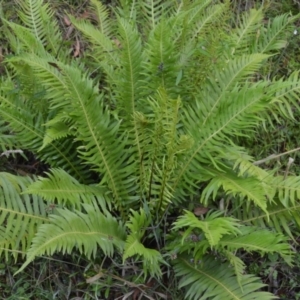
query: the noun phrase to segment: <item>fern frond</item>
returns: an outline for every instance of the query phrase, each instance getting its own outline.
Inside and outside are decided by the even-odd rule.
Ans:
[[[230,264],[234,269],[235,274],[240,287],[243,292],[243,290],[242,283],[244,271],[246,267],[246,266],[242,260],[231,252],[226,250],[222,249],[221,253],[225,256]]]
[[[13,60],[20,60],[25,62],[32,67],[34,71],[38,73],[42,84],[47,88],[48,92],[47,96],[51,102],[52,109],[64,109],[68,115],[75,123],[74,128],[76,128],[77,140],[81,141],[82,145],[78,150],[83,160],[90,164],[94,170],[98,170],[103,176],[101,182],[103,184],[108,184],[116,200],[115,204],[122,210],[127,198],[128,201],[135,201],[137,197],[128,198],[128,192],[134,185],[133,180],[128,182],[126,166],[129,166],[133,160],[130,156],[130,151],[123,151],[125,147],[126,133],[123,134],[123,138],[116,138],[120,124],[111,118],[109,110],[105,107],[102,100],[103,95],[99,95],[93,81],[83,74],[80,69],[73,66],[69,66],[59,62],[57,64],[61,71],[49,65],[48,60],[40,58],[28,56],[24,56]],[[125,182],[128,188],[124,187]],[[123,153],[121,157],[118,154]]]
[[[294,206],[285,207],[275,198],[273,202],[268,204],[268,213],[261,211],[262,210],[247,205],[243,202],[236,201],[234,207],[233,211],[233,215],[241,220],[243,224],[249,225],[253,225],[259,228],[264,228],[276,230],[276,232],[283,234],[288,234],[289,237],[294,240],[295,238],[292,230],[295,226],[300,228],[300,216],[299,218],[300,205],[297,200]]]
[[[44,48],[42,42],[38,39],[36,39],[35,35],[29,30],[31,29],[25,28],[25,27],[15,23],[9,22],[7,20],[3,20],[5,24],[9,26],[12,31],[14,32],[18,39],[22,42],[20,46],[16,47],[16,50],[21,53],[23,49],[26,49],[26,51],[36,53],[42,53],[44,52]]]
[[[273,178],[273,183],[272,181],[271,185],[278,193],[278,198],[281,203],[286,207],[292,207],[295,205],[299,198],[300,194],[300,176],[289,176],[286,178],[283,176],[277,176]]]
[[[203,4],[200,2],[196,3],[195,6],[196,9],[191,10],[191,13],[187,15],[187,21],[188,27],[190,31],[189,35],[191,40],[197,39],[199,37],[204,36],[205,30],[212,30],[213,24],[218,22],[219,19],[222,15],[227,9],[227,4],[221,4],[211,5],[206,8],[206,1],[204,1]],[[210,2],[212,1],[207,1]]]
[[[123,64],[121,69],[115,73],[117,74],[113,80],[117,86],[116,90],[117,94],[117,109],[121,112],[120,116],[127,115],[126,122],[133,122],[130,118],[136,110],[142,111],[139,100],[142,86],[141,83],[143,78],[142,69],[142,63],[144,59],[142,52],[142,45],[140,37],[136,27],[130,24],[126,19],[118,19],[119,31],[119,38],[122,45],[121,55]]]
[[[0,232],[0,254],[4,253],[7,259],[10,252],[16,260],[18,255],[24,256],[36,232],[36,228],[40,226],[44,223],[48,223],[48,218],[46,215],[46,209],[47,207],[44,201],[38,196],[21,195],[22,192],[26,190],[27,186],[34,181],[28,177],[20,177],[12,175],[8,173],[1,172],[0,175]]]
[[[234,251],[240,249],[247,251],[254,251],[258,252],[262,255],[266,253],[278,253],[284,258],[287,263],[291,264],[293,254],[289,245],[286,238],[282,234],[277,234],[268,230],[255,228],[256,227],[247,227],[243,226],[245,227],[240,227],[241,234],[237,236],[225,236],[221,239],[219,243],[220,247],[225,247],[230,251]]]
[[[180,69],[178,63],[180,55],[177,50],[178,48],[174,40],[175,33],[172,30],[172,20],[165,20],[163,19],[150,33],[144,49],[145,56],[143,64],[145,76],[145,81],[143,85],[145,88],[145,94],[146,96],[150,95],[159,88],[161,87],[166,90],[171,97],[176,96],[170,92],[177,90],[174,86],[175,84],[177,75]],[[151,77],[151,81],[147,79]]]
[[[7,150],[11,150],[16,148],[21,148],[19,144],[15,141],[14,135],[10,133],[10,128],[8,124],[4,120],[0,120],[0,151],[3,152]]]
[[[158,23],[166,16],[171,5],[171,1],[151,0],[147,0],[143,1],[138,1],[139,9],[138,11],[140,15],[139,18],[140,18],[139,22],[143,25],[145,33],[146,35],[150,31],[155,28]],[[145,30],[147,27],[147,31]]]
[[[28,41],[29,31],[32,35],[31,42],[35,41],[39,47],[32,48],[31,51],[35,51],[39,48],[40,50],[44,48],[39,46],[45,46],[45,49],[52,52],[54,55],[58,54],[58,50],[62,41],[58,25],[55,19],[53,18],[54,14],[49,5],[41,0],[27,0],[23,1],[19,1],[19,7],[18,14],[24,26],[23,27],[9,22],[9,26],[13,29],[15,34],[24,42]],[[23,35],[27,30],[27,34]],[[30,51],[30,47],[26,49]]]
[[[112,35],[111,29],[112,31],[110,19],[109,12],[103,4],[99,1],[95,0],[91,0],[91,5],[96,15],[98,23],[98,27],[100,31],[103,35],[108,37]]]
[[[192,229],[196,228],[201,229],[212,247],[218,245],[223,235],[234,234],[238,234],[239,232],[238,226],[239,228],[238,220],[233,218],[227,217],[220,217],[220,213],[217,212],[209,214],[206,216],[205,220],[200,220],[192,213],[186,210],[184,215],[178,218],[178,219],[174,224],[174,229],[179,229],[185,227],[190,227],[184,234],[182,240],[182,244],[185,239],[190,233]]]
[[[294,119],[293,109],[299,109],[299,105],[298,101],[300,93],[299,71],[295,71],[287,78],[278,80],[274,80],[272,85],[271,85],[269,90],[267,90],[267,95],[273,98],[272,105],[270,109],[273,117],[277,120],[279,115],[283,116],[285,118]],[[271,120],[268,121],[272,124]]]
[[[45,135],[45,127],[43,126],[45,122],[42,112],[31,111],[30,106],[25,104],[23,101],[17,101],[13,98],[11,99],[3,93],[0,97],[0,115],[2,119],[6,121],[14,132],[14,137],[19,145],[25,150],[25,149],[36,152],[37,157],[54,167],[63,167],[77,178],[84,182],[90,177],[84,169],[85,169],[74,153],[72,145],[73,140],[66,139],[52,143],[43,149],[43,151],[38,151],[41,149]]]
[[[242,16],[237,28],[234,31],[232,37],[232,46],[233,44],[232,54],[241,52],[243,53],[247,53],[247,49],[251,49],[255,41],[255,36],[258,35],[261,28],[261,24],[264,16],[262,8],[257,10],[252,8],[249,12],[245,12]]]
[[[180,136],[177,128],[180,123],[181,100],[179,99],[174,100],[169,98],[165,90],[159,89],[155,98],[150,98],[148,103],[154,112],[148,115],[153,125],[148,134],[150,134],[151,138],[146,140],[147,144],[143,144],[143,160],[142,164],[145,175],[148,179],[145,183],[147,189],[152,192],[147,196],[153,200],[156,199],[157,203],[156,209],[159,210],[166,207],[172,200],[173,196],[173,192],[171,188],[171,183],[176,176],[177,160],[177,156],[188,148],[188,143],[183,136]],[[152,149],[150,146],[151,144],[155,145]]]
[[[252,55],[244,56],[233,59],[228,61],[226,67],[224,71],[219,70],[213,74],[211,76],[208,83],[200,94],[199,96],[199,102],[201,115],[199,116],[201,121],[203,122],[202,125],[205,125],[211,117],[214,117],[214,113],[223,105],[225,105],[224,101],[228,101],[228,92],[232,90],[237,83],[249,79],[249,76],[259,69],[261,66],[263,61],[267,59],[270,56],[259,54],[254,54]],[[206,99],[206,101],[201,103],[200,99]],[[230,98],[230,102],[226,104],[229,105],[233,102]]]
[[[225,192],[234,196],[238,196],[249,201],[252,201],[259,207],[264,211],[267,212],[267,202],[266,193],[267,189],[265,184],[262,184],[260,179],[253,177],[242,178],[235,175],[235,173],[229,171],[227,172],[222,172],[212,171],[212,173],[215,173],[211,180],[205,188],[201,196],[201,202],[207,204],[208,200],[212,193],[213,199],[215,199],[218,189],[222,186]]]
[[[73,16],[69,15],[69,17],[72,23],[84,36],[93,46],[93,53],[90,54],[91,59],[95,59],[105,71],[107,75],[113,76],[113,69],[108,65],[112,64],[114,66],[120,66],[119,57],[117,53],[118,49],[118,45],[114,43],[113,37],[107,36],[89,22],[88,21],[76,20]]]
[[[137,257],[142,259],[144,275],[146,278],[149,273],[152,276],[158,277],[158,278],[162,276],[162,273],[160,265],[164,262],[162,256],[158,251],[154,249],[146,248],[135,236],[131,235],[129,235],[126,240],[125,249],[123,257],[124,262],[127,258],[132,257]]]
[[[136,256],[141,257],[143,262],[143,268],[145,276],[149,273],[153,276],[161,277],[162,273],[160,268],[160,264],[164,262],[161,254],[156,250],[147,248],[142,244],[141,240],[144,236],[145,232],[151,221],[147,216],[144,210],[141,209],[139,212],[131,211],[132,215],[126,225],[130,229],[130,233],[127,237],[123,257],[124,262],[128,257]]]
[[[104,192],[102,187],[97,186],[91,186],[80,184],[77,180],[61,169],[51,169],[51,173],[45,173],[49,176],[45,178],[40,177],[40,178],[29,186],[25,193],[35,195],[42,197],[48,201],[53,203],[57,202],[63,205],[73,205],[79,210],[83,204],[91,204],[95,199],[101,207],[103,211],[107,211],[107,205],[111,208],[111,204],[108,198],[104,196]]]
[[[50,145],[55,141],[60,140],[69,136],[72,135],[70,128],[72,124],[63,121],[65,117],[63,114],[63,116],[59,114],[58,115],[46,123],[45,125],[47,128],[45,131],[44,140],[43,138],[43,143],[39,151],[41,151],[46,147]]]
[[[188,189],[189,184],[184,181],[188,178],[194,178],[201,181],[203,180],[203,175],[209,173],[205,168],[203,164],[208,163],[213,163],[216,168],[221,170],[215,158],[221,156],[226,160],[226,148],[227,144],[231,149],[232,141],[227,140],[230,136],[239,134],[240,130],[247,127],[249,131],[251,127],[256,126],[259,119],[258,113],[267,108],[268,104],[265,100],[264,96],[265,84],[259,83],[252,86],[246,85],[244,87],[235,89],[231,92],[231,96],[227,95],[226,98],[232,102],[220,107],[218,111],[207,121],[205,127],[200,126],[188,125],[198,121],[203,110],[198,111],[198,113],[190,111],[186,118],[185,124],[194,140],[197,141],[189,153],[188,157],[183,161],[177,174],[177,177],[174,183],[173,187],[176,191],[177,185],[183,186]],[[193,171],[198,169],[199,176]],[[247,94],[247,98],[243,96]],[[199,170],[204,170],[200,173]],[[204,128],[201,130],[198,128]]]
[[[191,263],[194,261],[186,257],[180,257],[174,262],[175,264],[174,268],[177,276],[181,278],[179,284],[179,288],[185,288],[186,292],[186,299],[195,299],[204,300],[217,299],[240,300],[255,299],[266,300],[275,299],[277,298],[267,292],[258,291],[265,285],[259,282],[258,278],[251,275],[243,275],[239,285],[237,281],[233,270],[226,263],[222,263],[216,259],[208,256],[205,256],[201,262]]]
[[[60,251],[63,253],[72,253],[74,247],[89,257],[96,255],[99,246],[105,255],[112,256],[114,252],[114,246],[120,251],[123,249],[126,235],[125,228],[114,218],[110,214],[104,215],[94,206],[85,205],[86,214],[79,211],[72,212],[66,209],[56,209],[56,213],[49,216],[50,223],[39,226],[37,233],[33,240],[30,248],[27,253],[27,258],[21,269],[17,270],[20,272],[37,256],[46,254],[51,255],[55,252]],[[76,238],[76,244],[73,242]]]
[[[295,20],[298,19],[298,16],[291,17],[287,14],[283,14],[275,17],[269,20],[266,27],[259,30],[256,37],[257,41],[255,44],[254,49],[255,52],[264,53],[269,53],[275,50],[279,50],[283,48],[287,45],[287,39],[288,35],[292,32],[292,25]]]

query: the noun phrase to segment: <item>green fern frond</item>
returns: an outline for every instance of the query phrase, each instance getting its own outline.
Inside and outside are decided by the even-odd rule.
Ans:
[[[148,272],[153,276],[161,277],[162,273],[160,268],[160,264],[164,262],[162,255],[156,250],[147,248],[142,244],[141,240],[143,237],[147,228],[149,225],[151,220],[147,216],[144,210],[140,210],[139,212],[132,211],[132,215],[126,225],[130,229],[130,233],[127,237],[123,257],[123,262],[129,257],[136,256],[141,257],[143,262],[143,268],[145,276],[147,276]]]
[[[105,71],[107,75],[112,76],[113,78],[113,73],[114,69],[110,65],[116,66],[120,66],[119,55],[116,53],[119,51],[118,46],[114,43],[113,36],[107,36],[94,26],[91,22],[80,20],[76,20],[73,16],[69,15],[69,17],[72,23],[84,36],[92,45],[93,51],[89,56],[92,59],[96,60]]]
[[[207,215],[204,220],[200,220],[192,213],[188,211],[185,211],[185,214],[179,217],[177,221],[174,224],[173,229],[178,229],[186,227],[189,227],[187,231],[183,234],[182,243],[183,243],[186,237],[190,234],[193,229],[197,228],[202,230],[209,243],[211,247],[218,245],[221,239],[225,235],[234,234],[236,235],[240,233],[239,228],[238,220],[233,218],[227,217],[220,217],[220,212],[215,212]]]
[[[21,148],[21,147],[15,140],[15,139],[14,135],[10,133],[10,128],[8,124],[4,120],[0,120],[0,151],[3,152],[7,150],[11,150],[17,148]]]
[[[175,90],[176,77],[180,69],[178,63],[180,55],[178,48],[174,40],[175,33],[172,30],[172,20],[167,21],[163,19],[150,33],[144,49],[145,55],[143,65],[146,78],[144,82],[146,96],[150,95],[160,87],[164,88],[171,97],[173,96],[170,92]],[[151,78],[151,81],[146,79]]]
[[[36,256],[46,254],[51,255],[55,252],[60,251],[63,253],[71,253],[75,248],[89,257],[95,257],[99,246],[106,256],[113,256],[115,246],[120,252],[123,248],[125,242],[126,234],[124,226],[109,214],[103,215],[95,206],[85,205],[86,214],[79,211],[72,212],[66,209],[56,209],[56,214],[50,214],[49,219],[50,223],[39,226],[37,233],[33,240],[30,248],[27,253],[27,258],[24,264],[18,271],[19,274]],[[76,244],[73,243],[76,238]]]
[[[179,99],[174,100],[169,98],[165,90],[159,89],[157,93],[157,97],[149,99],[149,105],[153,110],[153,118],[152,123],[154,125],[150,133],[152,136],[152,141],[149,143],[156,145],[152,150],[149,146],[149,144],[143,145],[143,153],[144,161],[143,163],[146,175],[150,179],[148,187],[155,196],[153,198],[158,198],[157,210],[164,208],[172,201],[173,196],[173,192],[171,188],[171,182],[176,175],[177,161],[177,156],[186,150],[183,144],[182,136],[179,135],[177,127],[180,123],[181,100]],[[154,186],[153,182],[160,183]]]
[[[271,228],[275,229],[278,233],[287,234],[292,240],[296,239],[292,233],[292,229],[295,227],[300,228],[300,216],[299,218],[300,205],[298,201],[292,206],[285,207],[281,202],[277,200],[272,203],[268,205],[268,214],[257,209],[252,207],[248,207],[244,204],[238,205],[238,209],[234,210],[234,216],[242,220],[243,224],[251,224],[261,228]]]
[[[223,263],[213,257],[205,256],[201,262],[195,261],[191,258],[185,257],[180,257],[174,261],[176,276],[180,277],[179,286],[181,288],[185,288],[186,292],[185,299],[191,299],[208,300],[212,299],[241,300],[255,299],[266,300],[275,299],[277,298],[267,292],[258,291],[265,285],[259,282],[258,278],[251,275],[243,275],[239,285],[233,270],[230,268],[229,264]]]
[[[56,55],[60,46],[61,42],[61,36],[59,32],[59,28],[57,22],[53,17],[54,13],[48,4],[41,0],[27,0],[25,1],[19,1],[20,8],[18,12],[20,18],[25,27],[27,27],[30,31],[34,35],[35,39],[44,45],[46,49],[52,51],[52,53]]]
[[[144,1],[138,1],[138,7],[139,5],[137,20],[142,24],[143,24],[144,29],[143,27],[144,34],[148,34],[151,30],[155,28],[163,18],[167,16],[171,7],[173,6],[171,1],[151,0],[146,0]]]
[[[29,150],[35,152],[38,157],[53,167],[63,167],[77,178],[84,182],[90,177],[84,169],[85,169],[74,153],[71,141],[67,139],[57,142],[52,143],[43,149],[43,151],[38,151],[41,149],[45,135],[45,128],[44,126],[45,120],[41,112],[31,111],[29,106],[25,105],[24,101],[16,101],[2,94],[0,97],[0,117],[8,123],[10,128],[14,131],[14,137],[23,150]],[[57,159],[53,159],[54,156]]]
[[[261,24],[264,16],[262,8],[258,10],[252,8],[249,12],[245,12],[242,16],[239,24],[232,36],[232,44],[234,48],[232,50],[232,54],[241,52],[243,53],[247,53],[247,49],[251,49],[255,41],[255,36],[259,35],[259,31],[261,30]]]
[[[47,96],[51,102],[50,106],[54,109],[64,109],[68,115],[76,124],[73,128],[77,128],[77,140],[81,141],[82,145],[78,150],[83,160],[90,164],[94,170],[104,174],[100,183],[109,185],[118,205],[121,210],[126,199],[130,201],[135,201],[136,197],[128,198],[128,191],[133,187],[133,182],[127,180],[127,173],[126,166],[130,165],[133,159],[130,156],[130,151],[121,151],[125,146],[126,135],[124,133],[122,138],[115,139],[119,128],[119,123],[111,119],[109,110],[103,104],[102,95],[99,95],[93,81],[83,74],[80,69],[73,66],[69,66],[59,62],[57,64],[61,71],[49,65],[48,60],[36,57],[26,56],[13,59],[23,61],[32,67],[34,71],[38,73],[42,84],[47,88],[48,92]],[[123,185],[126,181],[128,188]],[[118,155],[123,152],[123,157]],[[120,180],[122,176],[125,180]]]
[[[0,175],[0,232],[0,254],[4,253],[7,260],[10,253],[16,260],[18,255],[24,256],[36,232],[36,229],[44,223],[48,223],[48,219],[46,210],[47,208],[46,203],[38,196],[21,195],[22,192],[26,190],[27,186],[34,181],[28,177],[20,177],[2,172]]]
[[[65,55],[64,50],[60,51],[59,50],[63,41],[60,32],[59,27],[56,21],[53,17],[53,13],[48,4],[43,4],[43,1],[39,0],[28,0],[26,1],[19,1],[19,7],[18,14],[21,20],[23,26],[3,19],[5,26],[9,26],[13,31],[14,35],[12,35],[9,29],[5,27],[4,29],[8,34],[6,35],[12,43],[15,53],[21,53],[24,47],[28,52],[41,53],[48,51],[57,56],[62,57]]]
[[[109,202],[109,198],[105,197],[104,192],[102,187],[96,186],[91,186],[80,184],[77,180],[61,169],[51,169],[51,173],[45,173],[49,176],[45,178],[40,177],[40,178],[29,186],[25,193],[28,194],[37,195],[45,199],[50,202],[55,203],[56,201],[60,204],[65,205],[73,205],[79,210],[83,204],[91,204],[95,199],[105,213],[107,210],[107,205],[111,208],[111,203]]]
[[[71,135],[70,127],[71,124],[66,122],[60,121],[63,120],[65,116],[62,116],[58,114],[56,117],[46,123],[45,125],[47,128],[44,136],[43,143],[39,151],[41,151],[46,147],[50,145],[55,141],[69,136]]]
[[[252,201],[259,207],[264,211],[267,212],[267,203],[266,192],[267,190],[266,185],[262,184],[261,180],[257,178],[253,177],[242,178],[235,175],[235,173],[229,171],[227,172],[223,172],[211,171],[215,174],[203,191],[200,202],[207,204],[209,198],[212,194],[214,200],[220,187],[224,187],[223,188],[225,192],[234,196],[238,196],[249,201]]]
[[[234,135],[239,134],[240,130],[247,127],[249,131],[251,127],[256,126],[259,119],[257,114],[267,108],[269,102],[265,102],[264,96],[265,84],[259,83],[252,86],[246,85],[243,87],[234,89],[227,98],[231,100],[231,104],[224,105],[219,108],[218,112],[211,116],[205,127],[192,125],[199,120],[197,113],[190,111],[186,118],[186,125],[193,138],[197,142],[191,150],[187,159],[183,162],[175,180],[173,188],[176,189],[179,183],[187,189],[188,184],[184,181],[196,177],[194,170],[203,170],[203,172],[198,172],[199,175],[198,180],[202,181],[204,172],[208,173],[202,164],[209,163],[213,163],[216,169],[222,170],[217,163],[215,158],[222,154],[226,160],[226,146],[232,143],[228,138]],[[201,131],[197,128],[203,128]],[[247,94],[247,98],[243,96]],[[201,109],[198,113],[202,112]]]
[[[17,37],[22,43],[18,43],[17,47],[16,48],[17,52],[22,52],[22,50],[26,49],[26,51],[34,53],[42,53],[44,52],[44,48],[42,42],[38,39],[36,39],[35,35],[29,29],[15,23],[9,22],[7,20],[3,20],[4,23],[9,26],[12,31],[14,32]]]
[[[244,271],[246,267],[246,266],[242,260],[234,254],[232,252],[222,249],[222,253],[227,259],[230,264],[233,268],[238,282],[241,289],[243,291],[242,283]]]
[[[291,17],[287,14],[282,14],[284,15],[277,16],[269,20],[267,26],[257,31],[257,37],[256,35],[257,43],[255,43],[254,51],[261,53],[269,53],[275,50],[279,50],[287,46],[287,38],[289,34],[291,34],[292,30],[293,22],[298,19],[298,16]]]
[[[109,13],[105,6],[100,1],[96,0],[91,0],[91,5],[96,15],[98,24],[97,24],[100,31],[104,36],[111,36],[112,34],[111,29],[112,31],[111,24]]]
[[[117,86],[116,90],[117,92],[117,109],[121,112],[121,116],[126,115],[126,122],[131,122],[130,117],[136,110],[141,111],[140,102],[139,100],[142,87],[141,83],[143,78],[142,69],[142,63],[144,59],[142,52],[142,43],[136,27],[126,20],[122,18],[118,19],[119,33],[119,38],[122,48],[120,53],[123,63],[121,70],[117,71],[114,80]]]
[[[280,123],[278,116],[282,116],[285,118],[294,119],[293,109],[299,109],[299,102],[298,102],[300,91],[299,75],[299,71],[294,71],[288,78],[282,79],[276,81],[274,80],[272,85],[270,85],[270,89],[267,91],[267,95],[272,97],[273,99],[271,108],[272,116]],[[272,121],[268,121],[272,124]]]
[[[288,176],[286,179],[285,176],[277,176],[273,178],[273,183],[272,181],[271,185],[278,193],[278,198],[281,203],[286,207],[292,207],[295,205],[299,198],[300,194],[300,176]]]
[[[203,92],[200,92],[199,99],[206,99],[206,101],[198,104],[201,108],[201,115],[199,116],[203,126],[205,125],[211,117],[215,117],[214,113],[228,101],[228,92],[231,92],[234,87],[237,83],[246,80],[248,80],[250,75],[251,75],[261,67],[264,60],[265,60],[270,56],[259,54],[252,54],[254,55],[243,56],[232,59],[227,62],[226,67],[224,71],[220,70],[214,72],[208,80],[209,80],[208,84],[204,88]],[[232,102],[231,98],[230,100],[231,104]],[[229,103],[226,105],[230,105]]]
[[[127,258],[137,256],[137,257],[142,259],[144,275],[146,278],[149,273],[152,276],[158,277],[158,278],[162,276],[162,273],[160,265],[164,262],[162,256],[158,251],[154,249],[146,248],[135,236],[131,235],[129,235],[126,240],[125,249],[123,257],[124,262]]]
[[[240,249],[247,251],[254,251],[258,252],[262,255],[266,253],[278,253],[284,258],[287,263],[291,264],[293,254],[287,240],[283,235],[272,232],[268,230],[255,228],[256,227],[244,227],[239,228],[241,234],[237,236],[229,236],[229,235],[222,237],[219,243],[220,246],[226,248],[230,251],[234,251]]]
[[[213,24],[218,22],[219,19],[224,13],[227,9],[227,5],[225,4],[221,4],[211,5],[206,8],[206,1],[204,1],[204,3],[203,7],[201,2],[196,3],[196,9],[191,11],[192,16],[187,15],[188,22],[188,26],[187,26],[191,32],[189,33],[191,40],[196,39],[201,36],[204,35],[205,31],[209,30],[213,30],[212,29]],[[202,9],[205,7],[205,10]]]

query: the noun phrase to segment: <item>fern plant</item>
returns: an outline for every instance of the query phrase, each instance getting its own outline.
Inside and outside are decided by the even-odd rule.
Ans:
[[[56,252],[68,253],[77,250],[89,258],[100,257],[122,258],[122,264],[134,264],[143,275],[137,278],[130,272],[122,274],[130,281],[141,283],[152,277],[159,283],[161,279],[175,276],[176,290],[171,298],[203,299],[274,299],[273,295],[263,291],[259,278],[245,272],[245,265],[240,256],[241,252],[278,253],[291,265],[293,256],[287,237],[293,238],[289,225],[299,226],[298,210],[299,206],[300,177],[277,176],[274,170],[263,169],[254,164],[255,160],[239,142],[238,136],[246,138],[262,122],[270,122],[270,115],[293,119],[293,110],[299,109],[297,101],[300,87],[298,71],[286,79],[256,80],[256,75],[269,58],[279,52],[286,45],[287,35],[296,17],[282,15],[263,26],[263,9],[253,10],[244,14],[234,26],[230,27],[230,4],[207,0],[185,1],[122,1],[113,11],[97,0],[91,0],[91,19],[69,18],[80,34],[83,48],[80,59],[72,57],[51,9],[41,0],[21,0],[19,8],[19,24],[2,18],[4,31],[9,39],[12,52],[5,60],[8,76],[1,79],[1,121],[7,128],[1,136],[2,149],[20,149],[32,153],[50,168],[44,175],[23,177],[0,172],[1,199],[0,206],[1,229],[0,250],[2,255],[24,256],[25,261],[19,273],[38,256],[51,255]],[[162,283],[158,289],[160,295],[171,293]],[[55,208],[50,211],[46,208],[55,204]]]

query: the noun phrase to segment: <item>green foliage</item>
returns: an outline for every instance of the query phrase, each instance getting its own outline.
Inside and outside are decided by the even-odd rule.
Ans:
[[[133,263],[145,280],[153,276],[158,283],[165,273],[179,278],[178,292],[188,299],[274,299],[270,293],[259,291],[263,286],[256,277],[245,273],[245,266],[240,256],[241,252],[277,253],[291,265],[293,253],[284,234],[294,238],[288,224],[299,226],[298,209],[300,176],[277,176],[276,170],[262,168],[255,164],[246,147],[240,140],[251,137],[261,122],[272,125],[270,116],[293,119],[293,111],[298,110],[298,97],[300,90],[299,73],[295,72],[285,79],[257,80],[256,75],[266,62],[286,45],[285,33],[296,18],[284,14],[263,25],[264,10],[256,9],[242,15],[233,26],[229,21],[231,12],[229,2],[216,4],[212,1],[124,1],[112,12],[96,0],[91,1],[91,8],[95,13],[94,19],[69,17],[81,36],[85,59],[72,58],[49,6],[40,0],[22,0],[19,9],[19,24],[2,18],[13,53],[5,59],[8,76],[2,79],[0,99],[0,121],[8,128],[0,136],[3,149],[21,149],[32,153],[49,166],[49,171],[37,178],[24,177],[1,173],[0,236],[1,253],[8,258],[11,252],[16,259],[18,251],[27,257],[19,273],[38,256],[78,251],[90,259],[101,254],[114,260],[122,258],[122,265]],[[213,210],[205,215],[182,209],[197,201]],[[139,283],[139,277],[127,272],[127,279],[134,286]],[[47,206],[51,203],[59,207],[47,212]],[[172,293],[161,284],[159,292]],[[112,279],[115,272],[122,273],[117,267],[110,275]]]
[[[268,292],[253,292],[256,290],[264,286],[256,281],[258,279],[251,275],[244,275],[241,283],[244,289],[241,289],[236,280],[234,273],[228,264],[221,264],[215,259],[206,256],[206,262],[198,262],[194,263],[182,257],[175,266],[175,271],[180,278],[179,287],[187,287],[186,299],[209,299],[221,295],[226,299],[274,299],[277,297],[272,297]],[[203,284],[199,284],[200,281]]]

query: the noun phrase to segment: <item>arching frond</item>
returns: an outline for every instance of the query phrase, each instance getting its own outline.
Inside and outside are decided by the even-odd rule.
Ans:
[[[266,53],[270,53],[270,51],[279,50],[283,48],[287,45],[287,39],[288,35],[292,33],[292,23],[299,17],[297,16],[291,17],[287,14],[283,14],[275,17],[269,20],[267,26],[258,30],[256,35],[257,43],[255,43],[253,49],[255,52]]]
[[[240,23],[235,30],[235,34],[233,34],[232,44],[234,48],[233,47],[232,53],[237,52],[235,53],[243,52],[243,53],[247,52],[247,49],[251,49],[256,41],[255,36],[259,35],[259,31],[261,30],[261,24],[264,16],[262,8],[257,10],[252,8],[249,12],[244,12],[240,20]]]
[[[54,13],[48,4],[41,0],[32,0],[28,1],[19,1],[20,8],[19,13],[20,18],[22,22],[33,34],[36,40],[42,43],[45,47],[47,49],[51,51],[56,55],[60,46],[61,42],[61,36],[58,25],[56,21],[53,17]]]
[[[186,227],[189,227],[187,231],[183,234],[182,243],[183,243],[186,237],[190,234],[193,229],[197,228],[202,230],[206,238],[209,242],[210,246],[215,246],[219,243],[221,238],[225,235],[234,234],[238,234],[239,232],[238,226],[239,228],[238,220],[228,217],[220,217],[220,213],[215,212],[206,216],[205,220],[200,220],[192,213],[188,211],[185,211],[185,214],[178,219],[174,224],[174,229],[178,229]]]
[[[105,6],[100,1],[96,0],[91,0],[91,5],[93,9],[94,7],[97,18],[99,31],[103,33],[104,36],[111,36],[112,34],[111,22],[110,19],[109,12]]]
[[[287,240],[283,235],[275,233],[265,229],[261,229],[253,227],[242,227],[238,229],[241,231],[241,234],[237,236],[229,235],[225,236],[220,240],[220,244],[221,248],[226,248],[231,251],[242,249],[246,251],[254,251],[258,252],[262,255],[266,253],[279,253],[284,259],[285,257],[286,262],[291,263],[293,254]]]
[[[91,59],[95,59],[105,71],[107,75],[113,76],[113,68],[109,67],[110,63],[115,66],[120,66],[119,57],[117,53],[119,45],[116,44],[116,40],[113,39],[113,36],[108,36],[92,25],[91,22],[80,20],[76,20],[73,16],[69,16],[72,23],[84,36],[93,46],[93,54],[90,55]]]
[[[48,205],[38,196],[20,195],[33,181],[30,177],[19,177],[1,171],[0,176],[0,254],[5,254],[6,260],[10,254],[16,259],[20,254],[25,257],[25,253],[29,247],[36,232],[36,229],[44,223],[48,223],[48,219],[46,210]]]
[[[45,135],[45,127],[43,126],[46,120],[41,112],[31,111],[30,106],[25,104],[24,101],[20,100],[11,99],[4,94],[0,95],[0,115],[3,120],[8,123],[10,128],[14,131],[14,137],[23,150],[29,150],[35,152],[37,156],[45,162],[54,167],[58,166],[63,167],[71,174],[75,176],[83,182],[87,180],[89,176],[73,150],[72,140],[67,138],[50,144],[41,151],[38,151],[41,149]]]
[[[207,300],[219,298],[221,299],[236,300],[258,299],[265,300],[275,299],[276,297],[267,292],[258,291],[265,285],[259,282],[258,278],[251,275],[243,275],[239,285],[232,269],[228,264],[222,263],[213,257],[205,256],[201,262],[197,261],[193,262],[193,259],[188,257],[181,257],[176,260],[174,268],[177,276],[180,277],[179,286],[181,288],[185,288],[186,292],[186,299],[196,299]]]
[[[214,197],[214,200],[220,187],[223,187],[225,193],[229,194],[233,196],[238,196],[249,201],[253,201],[256,206],[260,207],[263,211],[267,212],[267,204],[266,191],[268,190],[265,184],[259,179],[255,177],[249,177],[243,178],[236,176],[236,174],[230,171],[226,172],[218,172],[212,171],[214,175],[209,183],[205,188],[201,196],[201,202],[207,203],[210,196]]]
[[[106,205],[111,206],[109,198],[105,197],[104,189],[98,186],[91,186],[80,184],[77,180],[61,169],[51,169],[51,173],[47,173],[48,177],[44,178],[41,177],[36,181],[29,186],[25,193],[27,194],[38,195],[43,198],[50,202],[55,203],[56,201],[60,204],[65,205],[73,205],[79,209],[80,209],[82,204],[91,204],[93,200],[97,200],[97,202],[101,207],[103,211],[107,211]]]
[[[126,235],[124,228],[117,220],[110,215],[104,215],[94,206],[85,205],[86,214],[79,211],[72,212],[65,209],[57,209],[57,214],[53,214],[49,216],[50,223],[40,226],[37,233],[32,242],[31,248],[27,251],[27,260],[18,272],[22,271],[37,255],[52,254],[60,250],[63,253],[71,253],[75,248],[89,257],[96,255],[99,246],[106,256],[113,256],[115,246],[119,251],[123,249]],[[76,244],[72,243],[76,238]]]
[[[300,207],[300,203],[297,201],[294,205],[290,205],[286,208],[280,201],[276,200],[268,205],[267,214],[256,208],[247,206],[245,203],[236,206],[236,208],[233,213],[237,218],[241,219],[244,224],[252,224],[258,227],[263,228],[270,228],[275,229],[278,233],[287,234],[291,239],[295,239],[292,233],[293,227],[300,228],[300,219],[299,215]]]

